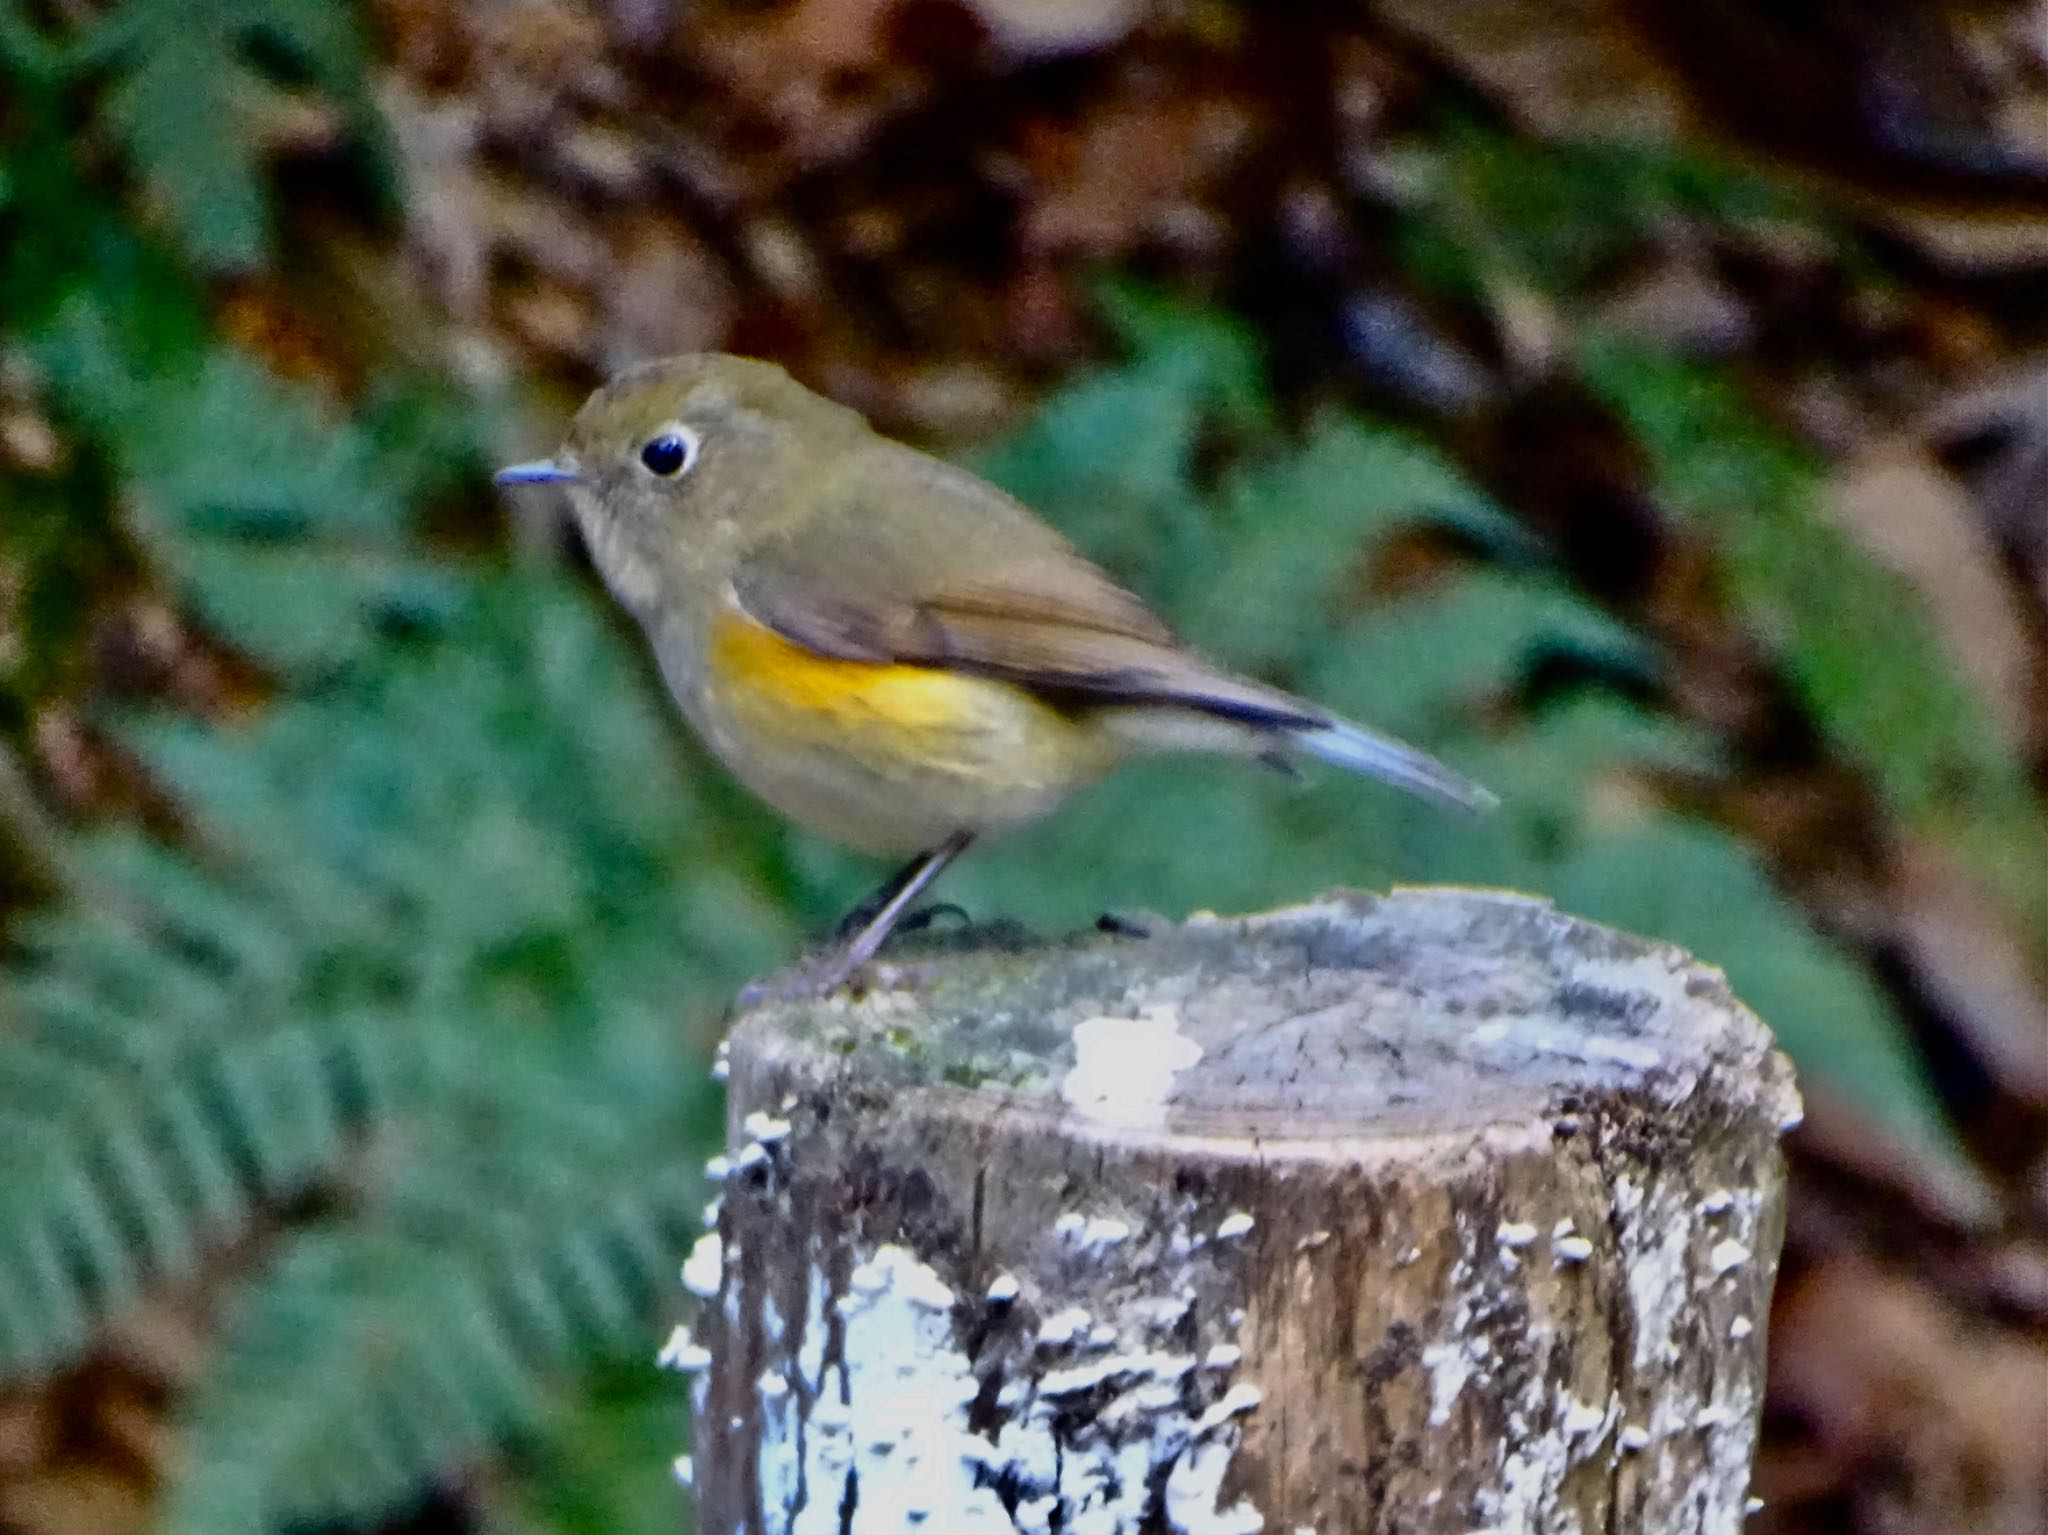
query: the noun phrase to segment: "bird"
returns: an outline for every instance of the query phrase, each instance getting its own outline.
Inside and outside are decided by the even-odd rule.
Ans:
[[[1208,660],[1029,507],[965,468],[882,435],[859,412],[811,390],[771,362],[705,351],[648,361],[617,374],[587,398],[554,456],[500,469],[500,486],[562,486],[594,567],[642,631],[682,716],[738,781],[799,826],[861,852],[909,860],[843,927],[838,950],[799,970],[792,994],[829,994],[857,975],[942,871],[974,843],[1031,824],[1130,758],[1163,751],[1220,753],[1282,764],[1314,757],[1468,813],[1491,807],[1491,793],[1423,751]]]

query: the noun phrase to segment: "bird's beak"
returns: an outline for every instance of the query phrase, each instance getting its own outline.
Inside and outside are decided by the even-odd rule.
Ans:
[[[575,464],[555,459],[543,459],[508,466],[496,472],[493,477],[495,483],[502,486],[517,485],[567,483],[576,481],[581,477]]]

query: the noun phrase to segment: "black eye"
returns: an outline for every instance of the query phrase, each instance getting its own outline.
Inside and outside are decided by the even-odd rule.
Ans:
[[[641,462],[653,474],[663,477],[673,477],[688,467],[695,457],[696,443],[679,432],[666,432],[649,440],[643,447],[640,454]]]

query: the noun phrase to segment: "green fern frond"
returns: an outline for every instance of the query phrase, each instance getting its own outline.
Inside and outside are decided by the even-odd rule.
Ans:
[[[344,1515],[361,1524],[403,1508],[439,1475],[535,1410],[540,1391],[535,1366],[511,1347],[496,1322],[483,1276],[459,1253],[360,1222],[296,1231],[237,1301],[226,1338],[184,1424],[189,1470],[172,1486],[162,1527],[171,1535],[256,1535]]]
[[[143,316],[80,296],[64,304],[35,337],[31,352],[63,411],[102,446],[135,493],[139,541],[191,596],[199,612],[223,639],[288,674],[310,675],[359,655],[381,629],[425,627],[445,621],[456,596],[451,577],[407,540],[406,485],[393,483],[370,436],[327,421],[308,400],[232,349],[207,344],[164,367],[138,328]]]
[[[480,1148],[467,1169],[419,1144],[405,1160],[413,1188],[382,1194],[371,1217],[298,1235],[253,1286],[214,1363],[192,1399],[184,1431],[193,1474],[174,1490],[169,1530],[215,1531],[222,1508],[254,1511],[248,1529],[273,1530],[296,1522],[373,1522],[531,1424],[544,1391],[578,1361],[648,1343],[651,1313],[697,1227],[700,1180],[679,1170],[680,1127],[665,1124],[659,1137],[611,1136],[611,1153],[566,1168],[558,1154],[542,1178],[527,1158],[501,1163]],[[522,1121],[493,1143],[498,1151],[532,1146],[558,1125]],[[450,1124],[448,1104],[420,1103],[415,1128]],[[280,1418],[275,1396],[293,1391],[295,1406]]]
[[[675,1152],[707,1118],[672,1021],[682,999],[740,978],[705,954],[776,951],[786,941],[773,914],[743,905],[700,947],[683,872],[705,851],[665,734],[637,676],[584,600],[545,582],[503,578],[474,582],[447,643],[387,653],[345,685],[276,709],[239,734],[157,719],[126,730],[141,758],[183,802],[211,866],[130,835],[97,840],[81,854],[76,874],[94,902],[25,923],[3,998],[19,1034],[0,1055],[0,1110],[10,1121],[0,1202],[0,1275],[18,1304],[0,1339],[0,1368],[16,1376],[83,1347],[98,1317],[278,1202],[312,1190],[372,1213],[412,1239],[490,1254],[475,1283],[546,1301],[528,1310],[565,1340],[642,1334],[661,1277],[686,1251],[700,1194]]]
[[[112,72],[103,112],[149,190],[158,200],[186,257],[203,268],[236,271],[254,267],[268,254],[271,241],[269,201],[260,147],[252,131],[253,101],[274,84],[252,59],[252,43],[268,42],[362,123],[368,56],[354,8],[315,0],[125,0],[88,38],[85,52]]]

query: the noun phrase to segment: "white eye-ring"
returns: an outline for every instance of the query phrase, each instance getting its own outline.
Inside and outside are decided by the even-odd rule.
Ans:
[[[697,461],[701,448],[701,440],[696,432],[680,422],[670,422],[647,440],[640,450],[640,461],[649,472],[661,478],[674,479],[688,472]]]

